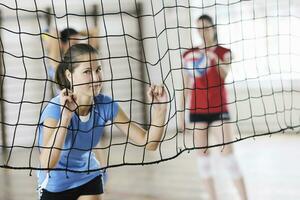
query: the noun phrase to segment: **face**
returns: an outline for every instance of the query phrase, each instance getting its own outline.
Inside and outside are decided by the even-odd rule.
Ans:
[[[214,41],[215,34],[215,30],[213,26],[209,21],[205,20],[198,20],[197,24],[198,30],[198,32],[201,38],[202,38],[204,43],[209,43]]]
[[[91,97],[98,95],[100,93],[102,86],[102,69],[101,64],[97,55],[92,53],[91,57],[89,54],[87,54],[80,56],[79,61],[84,61],[74,68],[72,75],[69,71],[66,71],[66,75],[71,84],[72,86],[73,84],[74,93]]]

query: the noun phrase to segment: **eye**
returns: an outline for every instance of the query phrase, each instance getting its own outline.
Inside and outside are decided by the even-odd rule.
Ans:
[[[83,71],[84,74],[88,74],[91,73],[91,70],[87,70]]]
[[[99,66],[96,70],[97,73],[101,71],[103,69],[100,67]]]

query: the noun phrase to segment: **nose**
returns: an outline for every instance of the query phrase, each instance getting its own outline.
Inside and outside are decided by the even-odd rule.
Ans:
[[[101,80],[101,73],[93,72],[92,75],[92,81],[95,83],[99,83]]]

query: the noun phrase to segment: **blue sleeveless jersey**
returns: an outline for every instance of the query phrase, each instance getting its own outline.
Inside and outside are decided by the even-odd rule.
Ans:
[[[50,171],[44,170],[37,170],[39,189],[45,189],[51,192],[60,192],[83,185],[102,173],[98,170],[89,173],[90,170],[100,169],[100,165],[91,149],[96,146],[100,140],[103,134],[103,128],[108,121],[112,121],[117,114],[118,110],[118,104],[109,97],[100,94],[94,98],[94,104],[91,109],[90,117],[87,122],[82,122],[76,113],[73,114],[68,130],[64,145],[58,162],[54,168]],[[60,100],[58,95],[48,103],[48,104],[43,111],[40,119],[38,144],[40,148],[42,148],[43,134],[43,123],[45,120],[50,118],[59,121],[61,114]]]

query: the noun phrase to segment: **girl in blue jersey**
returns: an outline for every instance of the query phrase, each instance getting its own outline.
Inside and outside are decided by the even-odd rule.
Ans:
[[[108,121],[112,122],[137,145],[145,145],[146,150],[155,150],[158,145],[164,131],[164,126],[167,107],[167,95],[162,86],[151,86],[147,93],[150,100],[154,103],[151,121],[151,125],[148,131],[143,129],[129,119],[120,107],[110,97],[100,94],[102,83],[102,71],[98,56],[97,50],[87,44],[74,44],[66,53],[63,60],[58,66],[56,74],[56,79],[61,89],[60,94],[51,100],[43,111],[40,121],[39,130],[40,164],[42,170],[38,170],[38,179],[40,190],[40,199],[43,200],[100,200],[103,192],[101,177],[100,166],[92,150],[101,139],[103,132],[103,128]]]

